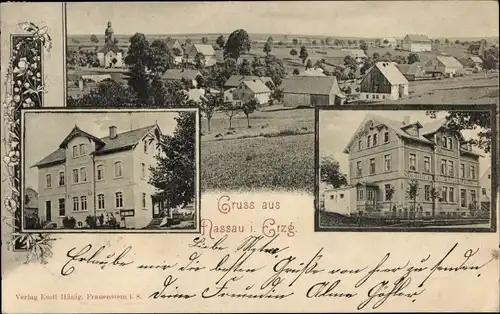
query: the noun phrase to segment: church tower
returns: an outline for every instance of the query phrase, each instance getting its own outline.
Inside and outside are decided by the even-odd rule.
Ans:
[[[105,31],[105,43],[111,42],[110,43],[114,42],[114,32],[111,25],[111,21],[108,21],[106,30]]]

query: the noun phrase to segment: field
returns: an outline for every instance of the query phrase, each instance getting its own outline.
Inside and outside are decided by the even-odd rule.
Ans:
[[[314,183],[314,115],[313,109],[308,109],[280,110],[269,112],[259,112],[252,115],[250,121],[252,128],[248,129],[246,119],[242,114],[233,118],[233,130],[229,130],[227,118],[223,113],[217,113],[212,119],[212,131],[208,133],[206,127],[206,119],[202,118],[202,128],[203,134],[201,144],[201,190],[247,190],[260,189],[313,191]],[[214,138],[218,134],[223,134],[225,138]],[[235,134],[225,135],[230,131]]]

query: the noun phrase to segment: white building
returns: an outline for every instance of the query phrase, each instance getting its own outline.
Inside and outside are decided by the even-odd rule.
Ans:
[[[324,192],[324,198],[323,200],[324,210],[328,212],[332,212],[341,214],[346,215],[350,215],[352,210],[356,208],[352,206],[351,201],[350,192],[353,188],[349,186],[348,187],[344,187],[333,189],[326,189]]]

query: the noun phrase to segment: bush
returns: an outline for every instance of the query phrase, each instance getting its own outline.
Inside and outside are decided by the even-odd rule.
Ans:
[[[64,228],[73,229],[76,227],[76,219],[73,217],[69,217],[65,216],[62,221],[63,225]]]
[[[42,227],[42,225],[40,219],[36,216],[28,216],[24,218],[25,222],[25,228],[28,229],[41,229]]]
[[[96,228],[96,217],[92,216],[88,215],[90,216],[87,216],[85,220],[88,227],[93,229]]]

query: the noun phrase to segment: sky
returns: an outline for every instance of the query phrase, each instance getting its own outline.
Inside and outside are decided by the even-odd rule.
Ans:
[[[177,122],[173,119],[179,114],[176,112],[160,112],[156,111],[144,112],[135,112],[121,111],[119,112],[95,113],[52,112],[48,113],[40,112],[26,112],[25,117],[25,132],[24,130],[25,148],[25,187],[31,187],[38,191],[38,181],[37,183],[38,172],[37,168],[30,168],[36,163],[57,149],[60,144],[76,125],[82,130],[99,138],[105,137],[109,135],[109,127],[113,125],[117,127],[117,134],[157,123],[164,135],[171,135],[175,128]]]
[[[403,121],[405,116],[410,116],[410,122],[414,122],[418,121],[422,124],[429,122],[436,121],[425,114],[425,111],[408,111],[404,110],[390,111],[367,111],[363,110],[347,111],[349,110],[342,111],[330,110],[330,111],[320,111],[319,128],[319,157],[331,156],[335,158],[339,163],[341,171],[348,175],[349,171],[348,154],[344,154],[343,152],[349,141],[363,121],[367,114],[374,114],[394,120]],[[479,159],[479,179],[491,165],[491,156],[478,148],[473,147],[473,151],[478,152],[485,157]],[[466,140],[475,138],[479,129],[462,131],[462,133]],[[437,113],[436,119],[443,119],[447,116],[447,111],[441,111]],[[320,140],[325,139],[336,139],[334,140]]]
[[[133,34],[137,32],[148,34],[217,33],[229,33],[237,29],[242,28],[251,33],[318,35],[365,37],[371,38],[382,37],[403,37],[408,33],[426,34],[432,38],[439,37],[485,37],[498,36],[499,21],[498,2],[494,1],[270,1],[242,2],[140,2],[103,3],[99,2],[77,2],[67,3],[67,31],[68,35],[89,34],[103,34],[108,20],[112,22],[115,34]]]

